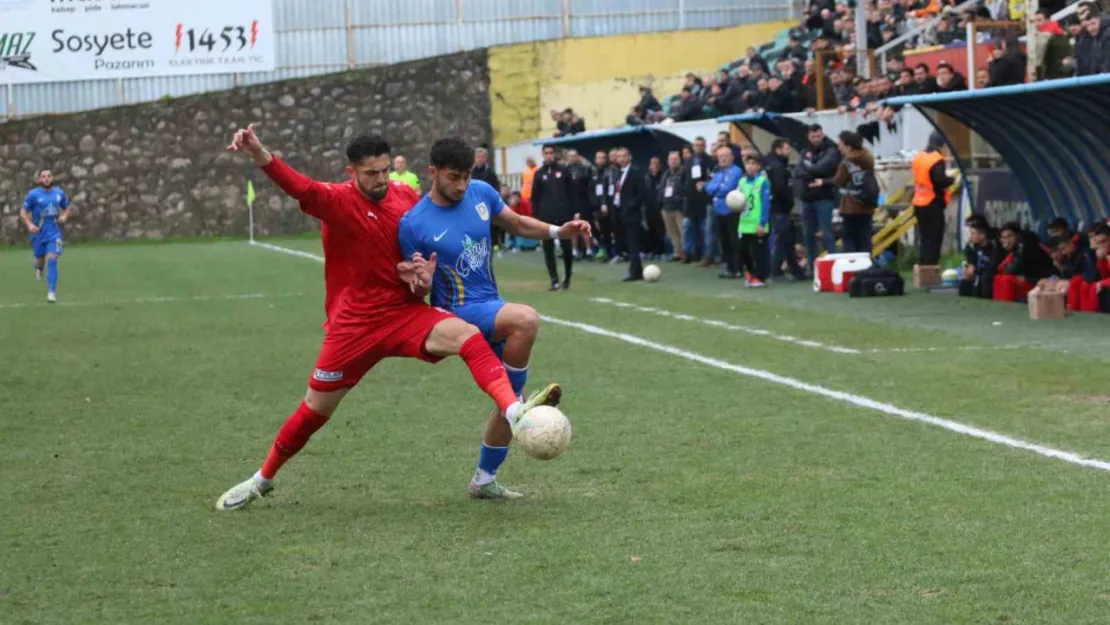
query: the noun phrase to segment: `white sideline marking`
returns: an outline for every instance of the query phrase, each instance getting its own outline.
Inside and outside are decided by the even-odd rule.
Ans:
[[[592,334],[611,338],[664,353],[719,369],[754,378],[884,413],[890,416],[924,423],[958,433],[1016,449],[1028,451],[1044,456],[1087,467],[1110,471],[1110,462],[1083,457],[1075,453],[1028,442],[991,431],[919,412],[902,409],[893,405],[846,392],[838,391],[772,373],[764,370],[749,368],[627,334],[608,330],[597,326],[540,315],[545,322],[576,329]]]
[[[283,247],[275,245],[251,240],[249,244],[267,249],[313,260],[320,262],[324,262],[324,257],[307,252]]]
[[[670,318],[686,321],[696,321],[706,325],[773,339],[806,347],[821,349],[837,353],[857,355],[864,352],[858,349],[826,344],[814,341],[800,339],[792,336],[776,334],[767,330],[746,326],[732,324],[722,321],[701,318],[656,308],[640,306],[624,302],[616,301],[606,298],[595,297],[588,300],[597,303],[606,304],[622,308],[626,308]]]
[[[857,355],[867,353],[902,353],[959,351],[1012,350],[1036,346],[1007,345],[955,346],[906,348],[887,348],[861,349],[825,344],[816,341],[801,339],[793,336],[776,334],[770,331],[758,328],[733,324],[717,320],[702,318],[652,307],[642,306],[601,297],[589,298],[591,302],[611,305],[616,307],[629,309],[684,321],[695,321],[706,325],[750,334],[790,343],[801,346],[815,348],[842,354]]]
[[[92,306],[107,305],[163,303],[229,300],[264,299],[295,297],[303,295],[303,293],[284,293],[272,294],[250,293],[249,294],[215,295],[184,297],[144,297],[120,300],[62,301],[55,303],[44,302],[0,304],[0,309],[14,309],[36,307],[62,306],[66,307],[75,306]]]
[[[896,406],[864,397],[811,384],[763,370],[745,367],[627,334],[611,331],[597,326],[540,315],[541,319],[550,323],[621,341],[672,355],[690,361],[832,399],[907,420],[921,422],[961,434],[1078,465],[1110,472],[1110,462],[1083,457],[1075,453],[1032,443],[980,428],[922,413],[903,409]],[[274,245],[255,243],[265,248],[323,262],[323,257]],[[623,307],[635,307],[629,303]]]

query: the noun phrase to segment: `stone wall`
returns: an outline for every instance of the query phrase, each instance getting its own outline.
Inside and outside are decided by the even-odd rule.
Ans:
[[[487,53],[479,51],[345,73],[279,82],[147,104],[0,124],[0,240],[5,244],[26,244],[26,233],[17,215],[39,167],[50,167],[75,208],[65,233],[67,241],[247,235],[246,182],[252,178],[256,189],[255,218],[256,234],[285,234],[317,229],[315,221],[306,217],[248,160],[225,149],[234,130],[254,121],[263,142],[297,168],[321,180],[343,180],[343,144],[357,132],[383,133],[397,154],[405,154],[413,171],[424,173],[431,142],[444,135],[458,135],[476,144],[492,142]]]

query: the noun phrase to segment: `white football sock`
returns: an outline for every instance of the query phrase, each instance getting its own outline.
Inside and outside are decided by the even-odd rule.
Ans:
[[[261,488],[267,487],[271,485],[272,480],[264,478],[261,473],[261,469],[254,474],[253,479],[257,486]]]
[[[513,427],[515,424],[523,414],[523,410],[524,404],[520,400],[512,404],[505,412],[503,416],[508,422]]]

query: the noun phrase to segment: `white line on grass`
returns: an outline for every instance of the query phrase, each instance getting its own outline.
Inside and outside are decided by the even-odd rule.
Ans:
[[[824,344],[819,342],[801,339],[793,336],[777,334],[763,329],[733,324],[722,321],[702,318],[652,307],[647,307],[605,298],[596,297],[590,298],[591,302],[606,304],[622,308],[626,308],[670,318],[686,321],[695,321],[710,326],[736,331],[802,346],[830,351],[836,353],[857,355],[863,352],[858,349]]]
[[[733,324],[718,320],[702,318],[648,306],[643,306],[596,296],[589,301],[685,321],[694,321],[708,326],[717,327],[790,343],[801,346],[815,348],[842,354],[857,355],[867,353],[902,353],[958,351],[1008,350],[1021,349],[1027,346],[1013,345],[953,346],[909,348],[888,348],[860,349],[826,344],[787,335],[781,335],[759,328]]]
[[[742,366],[627,334],[608,330],[597,326],[540,315],[541,319],[550,323],[621,341],[661,352],[690,361],[839,401],[907,420],[925,423],[957,433],[1074,464],[1110,472],[1110,462],[1083,457],[1073,452],[1061,450],[1025,441],[987,430],[923,413],[903,409],[889,404],[846,392],[833,390],[762,370]],[[271,250],[308,258],[322,262],[323,257],[274,245],[259,244]]]
[[[541,315],[541,319],[549,323],[576,329],[592,334],[611,338],[665,353],[690,361],[832,399],[884,413],[890,416],[924,423],[969,436],[1078,465],[1110,471],[1110,462],[1083,457],[1073,452],[1061,450],[1025,441],[973,426],[919,412],[907,410],[888,404],[850,393],[830,389],[766,371],[742,366],[620,332],[615,332],[596,326]]]
[[[242,300],[255,299],[268,299],[300,296],[304,293],[284,293],[272,294],[250,293],[248,294],[216,295],[209,295],[186,297],[146,297],[118,300],[65,301],[54,303],[45,302],[0,304],[0,309],[14,309],[36,307],[61,306],[67,307],[74,306],[88,306],[138,304],[166,303],[185,302]]]
[[[324,262],[324,257],[307,252],[261,242],[251,240],[248,244],[271,250],[317,261]]]

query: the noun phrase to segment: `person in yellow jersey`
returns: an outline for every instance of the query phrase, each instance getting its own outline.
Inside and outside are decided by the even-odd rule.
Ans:
[[[404,156],[398,155],[393,159],[393,170],[389,175],[390,179],[405,183],[411,187],[419,194],[421,191],[420,183],[417,175],[407,169],[407,162]]]
[[[914,181],[913,205],[918,228],[920,233],[919,261],[921,265],[939,265],[941,250],[945,229],[945,211],[950,199],[949,188],[955,181],[947,175],[943,148],[945,141],[938,132],[933,132],[930,136],[925,150],[917,153],[912,162],[912,170]]]

